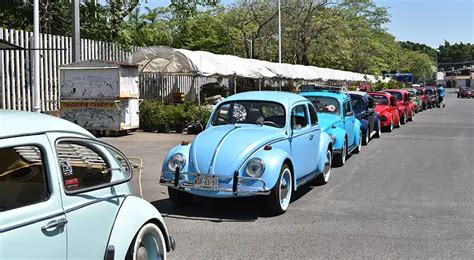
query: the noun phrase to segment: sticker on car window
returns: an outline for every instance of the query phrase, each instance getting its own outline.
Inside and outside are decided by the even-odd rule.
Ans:
[[[65,185],[66,189],[70,191],[71,190],[77,189],[79,187],[79,183],[78,178],[72,178],[70,179],[66,179],[65,181]]]
[[[61,169],[64,176],[68,176],[73,175],[73,171],[70,160],[69,159],[65,159],[61,161]]]

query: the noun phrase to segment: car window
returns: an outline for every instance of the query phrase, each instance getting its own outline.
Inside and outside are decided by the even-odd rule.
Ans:
[[[298,105],[292,109],[291,119],[292,125],[292,129],[297,130],[301,129],[307,126],[308,124],[308,117],[305,105]]]
[[[374,94],[370,96],[374,99],[376,105],[388,105],[388,98],[384,95],[380,95]]]
[[[365,111],[366,110],[366,106],[364,101],[363,98],[363,97],[356,95],[353,96],[351,95],[352,106],[354,110],[354,111],[359,112]]]
[[[265,101],[231,101],[233,102],[222,103],[214,112],[211,123],[213,125],[220,125],[240,123],[241,124],[255,124],[264,125],[281,128],[285,127],[285,108],[280,103]]]
[[[311,125],[315,125],[318,124],[318,119],[316,111],[313,105],[309,104],[308,105],[309,112],[311,123]]]
[[[106,147],[94,142],[88,143],[84,142],[70,141],[65,140],[58,143],[56,147],[61,173],[66,191],[69,192],[99,188],[103,187],[118,181],[125,180],[131,176],[131,170],[127,160],[123,155],[116,150]]]
[[[314,106],[315,107],[317,112],[334,114],[338,115],[340,112],[340,108],[338,100],[334,98],[317,96],[305,96]]]
[[[400,92],[392,91],[386,91],[389,93],[397,100],[403,100],[402,95]]]
[[[43,164],[43,155],[40,149],[35,146],[17,146],[19,147],[0,148],[0,212],[9,210],[45,201],[49,198],[49,193],[47,188],[46,175]]]
[[[347,113],[352,111],[351,105],[350,105],[349,101],[345,101],[343,105],[344,107],[344,114],[348,114]]]

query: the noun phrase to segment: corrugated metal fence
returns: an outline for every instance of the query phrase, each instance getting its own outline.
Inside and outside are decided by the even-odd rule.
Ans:
[[[0,50],[0,108],[9,109],[31,111],[33,107],[32,66],[33,52],[26,50]],[[72,41],[71,37],[67,37],[47,34],[40,34],[40,69],[41,107],[42,111],[58,110],[60,93],[58,80],[59,72],[59,66],[65,64],[70,63],[72,59],[72,54],[71,49]],[[82,60],[93,59],[119,61],[126,61],[131,53],[120,48],[118,44],[85,39],[81,39],[81,56]],[[14,44],[27,49],[32,47],[32,39],[33,33],[19,30],[9,30],[0,28],[0,38]],[[132,52],[139,48],[134,47]]]

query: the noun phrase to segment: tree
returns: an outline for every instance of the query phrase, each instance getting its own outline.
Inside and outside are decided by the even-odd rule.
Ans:
[[[401,53],[400,62],[400,71],[405,72],[413,73],[414,78],[415,76],[415,81],[422,81],[427,79],[431,79],[435,70],[435,65],[431,58],[427,54],[416,51],[406,50]]]
[[[438,61],[439,67],[446,70],[455,69],[474,64],[474,44],[468,43],[464,43],[460,42],[460,43],[451,44],[446,40],[442,46],[441,44],[439,48]]]

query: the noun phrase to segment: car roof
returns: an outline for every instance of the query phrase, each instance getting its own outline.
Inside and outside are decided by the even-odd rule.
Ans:
[[[389,97],[393,96],[390,94],[390,93],[382,91],[377,91],[373,92],[368,92],[369,96],[370,94],[383,95]]]
[[[401,89],[385,89],[382,91],[386,91],[399,92],[403,92],[401,93],[407,92],[407,90]]]
[[[44,114],[29,112],[10,110],[4,110],[0,109],[0,122],[3,122],[0,126],[0,138],[5,138],[15,136],[20,136],[51,132],[66,132],[80,134],[89,137],[93,137],[93,135],[83,128],[69,121]]]
[[[230,101],[243,100],[254,100],[271,101],[283,104],[283,105],[287,106],[287,104],[293,104],[297,102],[304,101],[308,100],[303,97],[293,93],[288,92],[270,91],[248,91],[250,92],[245,92],[232,95],[225,99],[224,102]]]
[[[343,101],[349,99],[347,93],[343,93],[325,92],[320,91],[322,92],[314,91],[316,92],[304,92],[300,93],[300,95],[305,96],[310,96],[325,97],[329,97],[337,99],[340,103],[341,103],[345,102]]]
[[[362,96],[368,96],[368,93],[363,91],[349,91],[349,94],[352,94]]]

